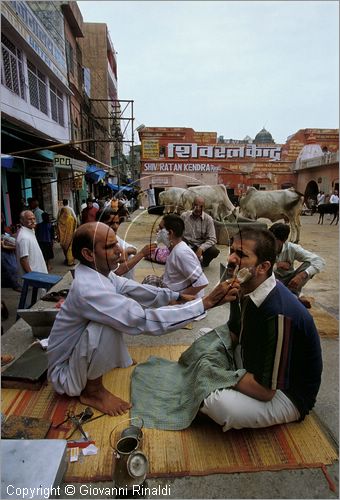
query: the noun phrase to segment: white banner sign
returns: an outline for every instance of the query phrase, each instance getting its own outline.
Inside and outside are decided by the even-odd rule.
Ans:
[[[72,168],[73,170],[81,172],[86,173],[86,171],[87,163],[83,161],[71,158],[61,155],[55,155],[54,159],[54,163],[55,167],[69,170]]]
[[[207,163],[195,163],[191,164],[187,163],[144,163],[144,171],[151,172],[157,171],[162,172],[203,172],[216,173],[220,171],[222,167]]]

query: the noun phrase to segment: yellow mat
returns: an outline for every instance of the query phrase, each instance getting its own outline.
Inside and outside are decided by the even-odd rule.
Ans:
[[[309,310],[312,315],[320,336],[323,337],[333,338],[338,337],[339,333],[339,321],[334,317],[328,313],[323,309],[313,304],[311,309]]]
[[[149,477],[196,475],[204,475],[216,473],[246,472],[317,467],[323,467],[334,462],[338,456],[336,448],[320,425],[315,416],[309,415],[304,422],[276,426],[267,429],[230,431],[224,434],[220,427],[208,419],[198,418],[188,429],[180,431],[163,431],[151,429],[143,429],[142,449],[149,459],[150,467]],[[68,465],[65,481],[87,482],[109,480],[113,478],[113,451],[109,442],[110,432],[121,421],[122,423],[113,434],[113,445],[118,441],[121,430],[127,426],[127,415],[118,417],[103,416],[92,423],[85,424],[84,428],[95,442],[98,449],[98,455],[83,457],[77,462]],[[79,413],[84,407],[74,398],[57,396],[49,385],[38,391],[24,391],[9,389],[2,389],[2,411],[7,415],[13,414],[49,418],[56,424],[62,422],[69,408]],[[109,390],[125,399],[130,400],[130,379],[133,367],[123,369],[115,369],[105,376],[104,383]],[[144,361],[151,355],[176,360],[187,347],[166,345],[155,347],[130,347],[131,356],[139,362]],[[57,429],[51,428],[48,438],[65,438],[69,433],[71,428],[68,423]],[[80,436],[76,433],[72,438],[77,440]]]

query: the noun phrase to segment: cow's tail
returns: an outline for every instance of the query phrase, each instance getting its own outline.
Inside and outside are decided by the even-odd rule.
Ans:
[[[304,201],[304,196],[300,194],[299,198],[296,199],[287,204],[287,209],[291,209],[297,207],[295,206],[300,206],[302,208]]]

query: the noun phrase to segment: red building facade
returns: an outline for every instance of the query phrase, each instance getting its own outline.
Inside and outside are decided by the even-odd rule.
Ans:
[[[292,186],[297,187],[299,171],[295,167],[296,159],[312,133],[320,145],[330,152],[338,151],[338,130],[310,129],[301,130],[289,137],[285,144],[275,144],[269,132],[264,129],[258,133],[254,140],[232,141],[217,140],[217,134],[213,132],[197,132],[189,128],[145,127],[139,133],[141,144],[141,189],[146,190],[151,183],[157,193],[169,187],[186,187],[203,184],[224,184],[228,191],[229,195],[240,196],[250,186],[265,190],[286,188]]]

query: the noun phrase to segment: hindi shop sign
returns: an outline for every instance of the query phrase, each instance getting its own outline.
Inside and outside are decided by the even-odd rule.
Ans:
[[[159,141],[157,140],[143,140],[142,143],[142,157],[145,158],[159,158],[160,154],[159,147]]]
[[[281,160],[281,147],[273,146],[258,146],[255,144],[249,144],[242,146],[234,147],[219,145],[208,145],[200,146],[195,143],[169,143],[167,147],[168,151],[167,158],[192,159],[208,158],[211,159],[228,159],[245,158],[249,157],[254,158],[266,158],[274,160]]]
[[[221,171],[221,167],[208,163],[144,163],[144,172],[174,172],[178,173],[187,172],[203,172],[216,173]]]
[[[54,166],[52,164],[48,165],[36,165],[32,167],[32,166],[26,169],[26,177],[29,178],[39,178],[43,180],[46,179],[52,179],[56,178],[55,170]]]

